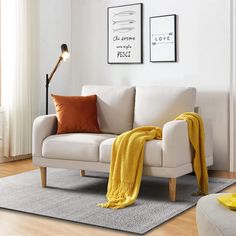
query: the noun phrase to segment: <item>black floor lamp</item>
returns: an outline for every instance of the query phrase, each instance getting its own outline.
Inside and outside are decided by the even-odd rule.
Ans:
[[[48,91],[49,85],[51,81],[53,76],[60,64],[62,60],[65,61],[69,58],[69,53],[68,48],[66,44],[63,44],[62,43],[61,48],[62,53],[58,59],[58,60],[55,66],[50,75],[46,74],[46,115],[48,115]]]

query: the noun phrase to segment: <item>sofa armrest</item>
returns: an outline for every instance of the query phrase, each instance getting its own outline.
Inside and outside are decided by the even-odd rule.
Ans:
[[[183,120],[173,120],[175,121],[168,122],[164,125],[163,130],[163,141],[162,145],[163,159],[163,167],[175,167],[192,162],[193,150],[190,143],[188,135],[188,129],[187,122]],[[205,141],[205,148],[206,158],[213,157],[213,148],[212,133],[211,124],[209,120],[204,119]]]
[[[56,134],[57,119],[55,114],[51,115],[46,115],[37,117],[34,121],[33,125],[32,144],[32,156],[35,157],[41,157],[42,155],[42,146],[43,140],[47,137],[51,135]]]
[[[162,152],[163,156],[163,167],[167,167],[171,168],[172,167],[176,167],[189,163],[191,163],[192,157],[192,148],[189,140],[187,122],[183,120],[175,120],[168,122],[164,125],[163,130]]]

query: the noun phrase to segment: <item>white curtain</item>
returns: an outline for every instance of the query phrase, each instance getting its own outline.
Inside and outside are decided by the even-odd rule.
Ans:
[[[2,101],[1,101],[5,116],[4,125],[4,133],[3,137],[4,141],[4,156],[8,157],[27,154],[31,153],[32,114],[32,91],[32,70],[31,72],[32,64],[31,50],[32,44],[32,16],[31,5],[34,0],[1,0],[1,95]]]

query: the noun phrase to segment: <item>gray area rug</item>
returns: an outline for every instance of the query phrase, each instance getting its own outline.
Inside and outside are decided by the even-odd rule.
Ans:
[[[105,201],[105,197],[107,185],[107,175],[98,173],[87,172],[87,177],[79,177],[79,171],[54,169],[48,168],[48,188],[41,188],[39,170],[31,171],[16,175],[3,178],[0,179],[0,207],[30,213],[62,219],[82,223],[135,233],[139,234],[143,234],[182,212],[195,205],[199,197],[195,197],[190,194],[197,190],[195,176],[187,175],[177,179],[177,198],[176,202],[170,202],[168,195],[168,179],[149,177],[144,177],[142,181],[141,190],[138,199],[134,205],[121,210],[103,209],[95,205]],[[209,178],[209,189],[211,194],[219,191],[236,182],[236,180],[232,180],[219,178]]]

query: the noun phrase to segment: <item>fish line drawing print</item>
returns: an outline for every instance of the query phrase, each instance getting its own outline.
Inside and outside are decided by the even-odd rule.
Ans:
[[[150,61],[153,62],[176,62],[177,60],[177,53],[176,44],[176,16],[177,15],[173,14],[171,15],[167,15],[152,17],[150,17]]]
[[[126,11],[121,11],[117,13],[114,13],[113,15],[114,17],[119,16],[130,16],[135,14],[137,13],[133,10],[128,10]]]
[[[137,21],[129,19],[128,19],[126,20],[119,20],[117,21],[113,20],[113,25],[130,25],[135,23]]]
[[[138,3],[134,4],[126,5],[111,7],[109,7],[107,11],[107,26],[108,30],[107,37],[107,58],[108,64],[131,64],[142,63],[142,17],[142,3]]]
[[[117,28],[113,29],[113,32],[124,33],[126,33],[135,29],[134,27],[120,27],[122,28]]]

